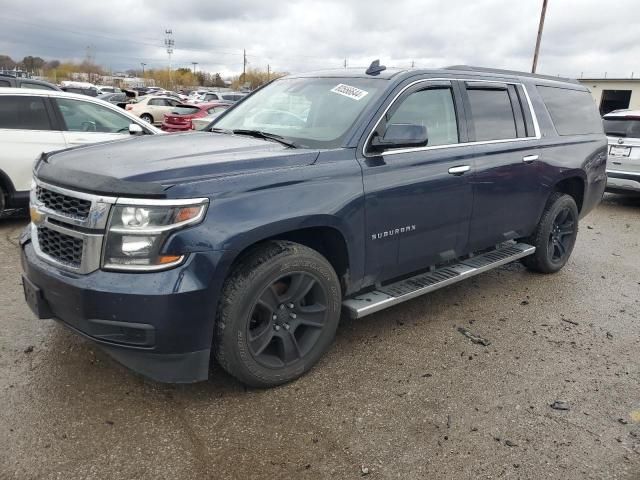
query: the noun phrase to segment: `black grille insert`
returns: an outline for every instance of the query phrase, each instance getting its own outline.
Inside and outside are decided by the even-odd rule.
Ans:
[[[81,264],[83,249],[83,243],[82,239],[67,235],[45,227],[38,227],[38,243],[41,251],[55,260],[74,267],[79,268]]]
[[[69,196],[38,186],[36,189],[36,198],[48,208],[55,211],[60,214],[81,219],[85,219],[88,217],[91,206],[91,201],[79,199]]]

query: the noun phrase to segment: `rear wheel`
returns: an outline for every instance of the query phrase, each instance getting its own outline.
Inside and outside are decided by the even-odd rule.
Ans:
[[[574,199],[570,196],[556,191],[551,196],[548,201],[539,223],[532,235],[524,241],[536,247],[535,253],[522,259],[522,263],[529,269],[543,273],[554,273],[560,270],[567,262],[572,252],[577,238],[579,213]]]
[[[153,124],[153,118],[150,114],[146,114],[146,113],[140,116],[141,119],[148,123]]]
[[[341,291],[337,276],[330,263],[316,251],[299,244],[283,241],[273,241],[265,244],[252,251],[239,263],[225,283],[218,309],[214,342],[215,357],[226,371],[248,385],[258,387],[270,387],[290,381],[302,375],[316,363],[329,347],[334,337],[339,320],[341,307]]]

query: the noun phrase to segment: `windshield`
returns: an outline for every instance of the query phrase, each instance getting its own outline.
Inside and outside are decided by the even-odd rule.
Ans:
[[[623,137],[640,138],[640,118],[632,117],[610,117],[603,120],[605,132],[607,136],[618,137]]]
[[[386,85],[385,81],[374,79],[352,78],[292,78],[278,80],[258,91],[241,102],[213,124],[215,128],[230,130],[256,130],[280,136],[302,147],[315,148],[335,148],[340,146],[346,134],[369,102],[371,102]]]

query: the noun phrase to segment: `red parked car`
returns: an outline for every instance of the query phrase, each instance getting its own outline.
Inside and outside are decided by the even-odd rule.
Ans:
[[[174,107],[170,113],[164,115],[164,119],[160,129],[167,132],[184,132],[192,130],[192,119],[206,116],[231,107],[234,103],[217,101],[195,105],[185,104],[179,104]]]

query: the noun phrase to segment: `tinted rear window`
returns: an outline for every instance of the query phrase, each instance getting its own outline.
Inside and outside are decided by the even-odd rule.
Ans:
[[[539,91],[548,110],[559,135],[595,134],[603,132],[602,122],[591,94],[587,91],[583,91],[552,87],[542,86],[537,86]]]
[[[605,132],[608,136],[619,137],[623,137],[640,138],[640,118],[632,118],[616,117],[606,118],[605,116],[603,123]]]
[[[7,129],[46,130],[51,130],[51,125],[47,113],[43,97],[19,96],[0,96],[0,128]]]
[[[517,138],[515,119],[509,95],[507,89],[470,89],[467,90],[471,109],[471,115],[475,129],[475,136],[477,141],[481,141],[507,139]]]
[[[189,115],[194,114],[200,111],[200,109],[196,107],[177,107],[172,110],[171,114],[182,115]]]

